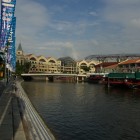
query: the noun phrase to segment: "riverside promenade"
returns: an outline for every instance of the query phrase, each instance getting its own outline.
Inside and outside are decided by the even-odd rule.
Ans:
[[[52,134],[44,122],[38,114],[32,105],[26,94],[21,86],[20,81],[10,81],[4,89],[4,83],[2,82],[0,82],[0,140],[55,140],[54,136]]]

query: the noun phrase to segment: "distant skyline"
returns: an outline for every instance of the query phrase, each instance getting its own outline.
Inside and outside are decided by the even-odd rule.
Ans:
[[[23,50],[27,54],[32,53],[36,55],[42,55],[47,57],[51,56],[57,58],[68,56],[77,59],[83,59],[89,55],[108,54],[140,53],[140,0],[17,0],[16,11],[17,22],[16,35],[16,47],[21,42]]]

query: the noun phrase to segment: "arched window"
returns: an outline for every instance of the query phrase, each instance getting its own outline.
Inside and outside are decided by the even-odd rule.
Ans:
[[[55,63],[55,61],[54,60],[50,60],[49,63]]]
[[[32,57],[29,59],[35,61],[37,60],[33,57]]]
[[[47,62],[43,59],[38,60],[41,62]]]
[[[81,63],[80,68],[84,70],[85,71],[89,71],[89,66],[88,68],[86,63]]]
[[[95,66],[94,62],[93,64],[92,62],[89,66],[90,68],[94,68]]]
[[[85,63],[81,63],[80,67],[87,67],[87,64]]]

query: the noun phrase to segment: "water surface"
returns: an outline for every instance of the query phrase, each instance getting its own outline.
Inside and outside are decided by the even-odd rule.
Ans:
[[[91,84],[85,83],[69,83],[53,82],[53,83],[38,81],[31,82],[24,82],[23,86],[31,101],[50,129],[56,138],[58,140],[140,140],[140,95],[139,91],[134,90],[119,89],[111,88],[107,89],[102,85]]]

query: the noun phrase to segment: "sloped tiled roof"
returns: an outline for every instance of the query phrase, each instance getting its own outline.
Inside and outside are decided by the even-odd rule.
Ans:
[[[98,63],[95,67],[97,68],[98,67],[107,67],[113,65],[118,64],[118,62],[104,62],[99,64]]]
[[[135,58],[137,59],[131,59],[124,61],[120,63],[119,64],[119,65],[132,64],[136,63],[140,63],[140,58]]]
[[[104,68],[108,68],[107,69],[115,68],[119,65],[117,64],[113,64],[115,65],[111,65]]]

